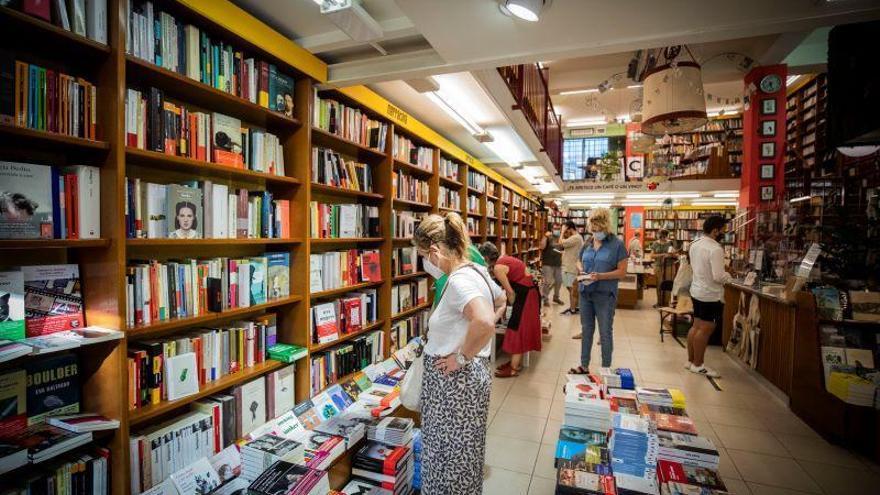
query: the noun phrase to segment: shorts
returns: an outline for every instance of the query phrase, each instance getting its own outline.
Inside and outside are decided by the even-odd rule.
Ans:
[[[576,280],[576,273],[563,272],[562,279],[562,285],[569,288],[573,286]]]
[[[693,306],[693,313],[694,317],[705,321],[713,322],[717,325],[721,325],[722,321],[724,305],[722,301],[713,301],[707,302],[692,298]]]

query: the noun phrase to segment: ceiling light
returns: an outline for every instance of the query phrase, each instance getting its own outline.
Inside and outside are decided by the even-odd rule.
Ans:
[[[381,26],[362,6],[360,0],[314,0],[320,7],[320,13],[326,17],[352,40],[363,42],[368,42],[380,39],[384,34]]]
[[[429,99],[442,109],[450,116],[466,129],[473,135],[478,135],[483,134],[485,130],[453,106],[443,94],[441,91],[433,91],[432,92],[424,93]]]
[[[643,87],[643,85],[641,84],[633,84],[635,85],[631,85],[627,86],[627,89],[638,89]]]
[[[506,14],[511,15],[522,20],[533,22],[537,22],[544,4],[544,0],[505,0],[500,5],[501,10]]]
[[[718,198],[738,198],[739,196],[739,192],[733,191],[735,192],[717,192],[713,194],[713,197]]]
[[[581,94],[590,93],[598,93],[599,91],[598,89],[594,88],[589,88],[591,89],[574,90],[564,91],[557,93],[561,96]]]
[[[555,183],[551,181],[552,182],[546,182],[537,186],[537,187],[542,194],[547,194],[559,191],[559,187]]]
[[[732,201],[716,202],[703,200],[701,201],[695,201],[691,202],[691,206],[738,206],[738,202]]]
[[[607,208],[612,205],[609,203],[571,203],[567,206],[574,208]]]
[[[800,75],[789,75],[786,80],[786,86],[790,86],[800,78]]]
[[[564,127],[579,127],[598,126],[607,124],[607,121],[604,119],[592,119],[594,120],[573,121],[563,122]]]
[[[811,196],[803,196],[795,198],[794,198],[789,201],[792,204],[809,200],[810,198],[811,200]]]

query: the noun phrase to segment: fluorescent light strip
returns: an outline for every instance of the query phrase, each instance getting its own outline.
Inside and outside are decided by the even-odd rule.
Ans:
[[[426,93],[427,97],[472,134],[481,134],[486,131],[451,105],[441,93],[435,91]]]
[[[710,201],[703,200],[701,201],[695,201],[691,202],[691,206],[737,206],[739,202],[729,201],[716,201],[718,202]]]
[[[589,89],[575,90],[563,91],[558,94],[561,96],[573,95],[580,94],[593,93],[597,93],[600,91],[596,88],[591,88]]]
[[[713,194],[714,199],[715,198],[738,198],[739,196],[739,192],[717,192]]]
[[[613,193],[599,193],[595,194],[571,195],[562,196],[565,200],[584,200],[607,199],[613,199],[616,195]]]
[[[564,127],[583,127],[598,126],[602,126],[607,124],[607,120],[601,119],[603,120],[588,120],[584,121],[564,122]]]
[[[635,85],[631,85],[627,86],[627,89],[638,89],[643,87],[643,85],[641,84],[633,84]]]
[[[792,204],[809,200],[810,198],[811,200],[811,196],[801,196],[803,197],[799,197],[791,199],[789,202]]]
[[[657,194],[645,193],[636,193],[626,194],[626,199],[636,199],[640,200],[651,199],[664,199],[668,198],[679,199],[698,198],[702,196],[698,193],[687,193],[683,192],[681,193],[661,193]]]
[[[790,86],[800,78],[800,75],[789,75],[786,80],[786,86]]]

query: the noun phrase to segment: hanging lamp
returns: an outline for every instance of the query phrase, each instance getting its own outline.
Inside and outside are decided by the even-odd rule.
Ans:
[[[647,71],[643,83],[643,117],[641,129],[643,133],[655,136],[687,132],[703,126],[708,121],[701,77],[701,67],[685,47],[692,60],[676,60],[681,51],[680,45],[663,49],[664,63]]]

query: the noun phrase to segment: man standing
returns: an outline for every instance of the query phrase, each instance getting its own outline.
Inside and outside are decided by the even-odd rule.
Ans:
[[[541,258],[542,264],[541,271],[543,279],[542,296],[544,305],[549,307],[549,300],[551,287],[554,293],[553,302],[559,304],[563,304],[559,297],[562,280],[561,259],[561,254],[555,250],[557,244],[559,240],[560,233],[558,225],[553,225],[552,228],[548,228],[540,242],[540,248],[542,252]]]
[[[630,255],[639,258],[642,256],[642,247],[640,239],[641,234],[639,230],[636,230],[633,235],[628,247],[628,251]]]
[[[658,239],[654,241],[651,245],[651,249],[654,255],[658,255],[667,254],[671,246],[668,237],[669,233],[666,229],[661,229],[658,233]]]
[[[684,366],[688,371],[711,377],[720,377],[719,373],[704,365],[705,352],[711,335],[715,329],[722,323],[724,284],[730,282],[732,278],[725,270],[723,248],[718,241],[722,236],[726,221],[722,216],[714,215],[704,220],[703,227],[703,236],[690,245],[689,254],[693,273],[690,292],[694,308],[694,322],[687,336],[688,363]]]
[[[568,289],[570,298],[569,309],[564,310],[561,314],[577,314],[579,310],[578,305],[579,301],[578,296],[578,283],[576,279],[578,272],[577,262],[584,243],[582,236],[578,233],[577,228],[573,221],[569,220],[565,225],[563,235],[559,245],[562,249],[561,261],[562,265],[562,284]]]

